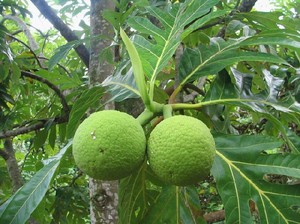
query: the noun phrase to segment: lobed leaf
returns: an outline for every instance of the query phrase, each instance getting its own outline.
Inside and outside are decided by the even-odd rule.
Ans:
[[[102,83],[103,86],[108,87],[108,90],[110,94],[110,98],[109,101],[113,101],[120,102],[126,99],[131,98],[136,98],[140,97],[140,94],[137,88],[134,75],[133,74],[133,69],[131,68],[127,70],[128,65],[126,64],[116,71],[115,74],[108,76]]]
[[[135,16],[128,20],[128,25],[134,29],[142,33],[144,35],[135,35],[133,39],[141,60],[145,74],[150,78],[150,98],[153,99],[154,83],[158,74],[168,63],[181,41],[181,35],[185,26],[191,23],[208,13],[210,8],[217,4],[217,0],[208,1],[204,0],[190,0],[183,3],[173,4],[164,9],[162,9],[155,7],[146,7],[149,14],[159,22],[155,23],[151,22],[149,18]],[[145,38],[145,34],[150,38]]]
[[[294,208],[299,205],[300,197],[300,189],[297,185],[279,184],[273,183],[267,180],[267,175],[285,175],[296,178],[300,178],[300,159],[299,155],[288,154],[286,155],[277,154],[273,155],[266,155],[261,152],[281,146],[281,142],[274,138],[266,136],[224,136],[220,135],[215,138],[217,150],[217,155],[212,170],[213,175],[216,178],[218,190],[224,202],[227,223],[252,223],[253,217],[259,218],[259,223],[297,223],[300,219],[300,215]],[[255,206],[250,207],[253,202]]]
[[[177,205],[177,193],[178,195],[177,188],[174,186],[165,186],[160,193],[156,201],[155,202],[155,206],[152,206],[149,211],[143,218],[141,223],[147,224],[166,223],[170,224],[175,223],[179,223],[179,209]]]
[[[141,223],[141,220],[145,214],[148,210],[150,206],[152,206],[159,192],[152,190],[148,190],[146,187],[145,177],[146,173],[146,163],[144,163],[142,167],[134,174],[128,177],[121,180],[119,186],[119,205],[118,203],[119,208],[118,212],[120,223]]]
[[[181,80],[181,85],[187,82],[195,80],[202,76],[211,74],[215,74],[223,69],[228,66],[233,65],[238,62],[243,61],[257,61],[266,62],[281,63],[286,64],[286,62],[281,58],[277,56],[270,54],[258,52],[253,52],[241,50],[240,47],[246,45],[244,42],[247,40],[247,36],[242,38],[225,41],[221,39],[212,39],[210,45],[201,45],[197,48],[193,49],[187,48],[183,54],[182,58],[180,62],[179,71],[179,76]],[[258,40],[247,41],[247,44],[261,44],[262,42]]]

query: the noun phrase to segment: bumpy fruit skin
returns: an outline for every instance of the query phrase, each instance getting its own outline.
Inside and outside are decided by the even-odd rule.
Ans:
[[[143,129],[137,120],[125,113],[112,110],[107,110],[98,112],[92,114],[80,124],[74,136],[73,143],[73,154],[76,164],[81,170],[94,179],[107,180],[115,180],[120,179],[129,175],[138,168],[143,163],[145,156],[146,144],[146,140]]]
[[[215,155],[215,143],[210,131],[203,122],[195,118],[183,115],[179,115],[167,119],[158,124],[151,133],[148,142],[148,158],[150,167],[159,178],[168,183],[180,186],[187,186],[198,182],[204,179],[209,173],[213,163]]]

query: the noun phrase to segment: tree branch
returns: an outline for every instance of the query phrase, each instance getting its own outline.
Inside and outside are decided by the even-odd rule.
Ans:
[[[79,39],[75,34],[56,14],[53,9],[49,6],[45,0],[31,0],[31,1],[39,10],[44,17],[50,21],[53,25],[61,34],[68,42],[74,41]],[[76,52],[86,66],[87,68],[89,65],[89,54],[90,56],[88,49],[82,44],[81,44],[74,48]]]
[[[4,20],[7,19],[15,21],[19,26],[22,30],[26,36],[28,40],[29,44],[30,45],[32,50],[34,51],[38,49],[39,49],[39,47],[35,40],[31,34],[30,31],[27,26],[25,22],[20,19],[19,17],[12,15],[6,15],[5,17],[4,15]]]
[[[66,115],[68,115],[70,111],[70,109],[63,94],[57,86],[56,86],[52,83],[46,79],[29,72],[25,71],[21,71],[21,75],[27,77],[28,77],[43,83],[47,85],[50,88],[57,94],[61,101],[63,108],[64,111]]]
[[[12,182],[13,190],[13,192],[15,192],[23,185],[23,181],[21,173],[19,169],[17,161],[15,157],[15,153],[13,147],[12,139],[8,138],[6,138],[4,142],[4,149],[8,156],[7,160],[6,161],[7,168],[10,178]]]
[[[44,68],[43,65],[42,66],[40,59],[39,61],[39,56],[35,54],[34,50],[32,49],[31,48],[31,47],[21,40],[10,34],[5,34],[14,40],[20,43],[25,46],[25,47],[29,49],[30,53],[32,53],[34,58],[35,58],[40,68]]]
[[[0,155],[6,162],[9,158],[9,155],[4,149],[0,148]]]
[[[65,115],[63,116],[52,118],[42,120],[38,120],[37,123],[31,125],[21,126],[18,127],[12,130],[4,131],[0,132],[0,139],[3,139],[9,137],[16,136],[34,131],[39,130],[43,128],[50,122],[52,122],[52,124],[59,124],[64,123],[68,121],[68,116]]]
[[[45,84],[50,88],[57,94],[61,101],[63,107],[64,115],[62,116],[52,118],[44,119],[40,119],[36,121],[37,123],[31,125],[27,123],[24,125],[19,125],[12,130],[4,131],[0,132],[0,139],[3,139],[9,137],[15,136],[44,128],[49,122],[56,124],[64,123],[68,121],[69,117],[70,109],[65,98],[63,94],[60,90],[59,88],[49,81],[41,77],[29,72],[25,71],[21,71],[21,75],[27,77],[34,79]]]
[[[225,211],[223,210],[218,210],[220,211],[211,212],[207,214],[204,215],[204,218],[207,223],[212,223],[220,221],[225,220]]]

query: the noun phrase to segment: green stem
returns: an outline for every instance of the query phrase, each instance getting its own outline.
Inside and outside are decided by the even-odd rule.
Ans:
[[[163,107],[163,115],[164,119],[166,119],[172,117],[173,114],[172,113],[173,110],[171,105],[169,104],[165,105]]]
[[[155,116],[154,113],[146,108],[140,115],[136,118],[138,121],[142,126],[150,122],[154,117]]]
[[[162,113],[163,111],[163,109],[164,105],[156,102],[154,101],[152,101],[150,105],[149,110],[153,112],[154,113]]]
[[[176,217],[177,221],[176,220],[177,224],[180,224],[181,223],[180,218],[180,212],[179,199],[180,187],[178,186],[176,186],[176,213],[177,219]]]
[[[171,104],[173,110],[188,109],[197,109],[202,107],[205,106],[219,104],[223,104],[229,102],[250,102],[261,103],[272,106],[272,103],[270,103],[266,101],[257,100],[249,99],[240,99],[237,98],[233,99],[222,99],[207,101],[195,104],[179,103],[175,104]]]

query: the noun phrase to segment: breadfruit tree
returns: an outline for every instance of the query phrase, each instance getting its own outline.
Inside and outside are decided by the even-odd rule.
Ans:
[[[48,1],[57,12],[45,4],[40,10],[61,34],[54,30],[36,32],[29,28],[30,21],[26,1],[0,1],[0,50],[0,156],[0,180],[1,192],[0,223],[90,223],[89,209],[90,202],[97,201],[94,211],[101,210],[111,195],[101,195],[89,197],[88,186],[89,177],[105,181],[117,179],[118,185],[117,203],[118,221],[107,216],[92,223],[211,223],[223,221],[227,223],[300,223],[300,215],[300,38],[299,3],[295,1],[274,1],[271,9],[260,11],[256,8],[256,0],[228,1],[211,0],[153,1],[138,0],[134,1],[122,0],[114,1],[116,7],[102,11],[101,18],[113,28],[114,34],[90,35],[89,25],[82,19],[80,31],[72,31],[66,24],[82,13],[93,18],[97,13],[93,10],[89,15],[89,5],[84,1]],[[99,58],[99,72],[107,64],[114,70],[103,81],[92,80],[88,68],[102,40],[110,43],[95,55]],[[111,102],[117,105],[115,109],[105,110]],[[47,2],[31,0],[37,4]]]

